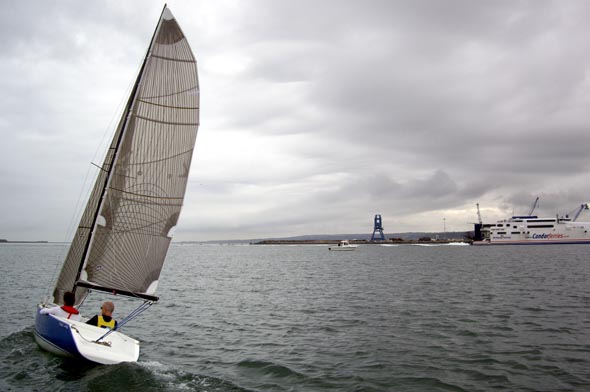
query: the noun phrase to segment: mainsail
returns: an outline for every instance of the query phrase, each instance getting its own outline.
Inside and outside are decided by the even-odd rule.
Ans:
[[[145,59],[98,176],[58,279],[53,295],[54,303],[62,303],[63,292],[74,290],[79,303],[89,288],[153,300],[159,277],[171,239],[172,231],[177,224],[184,196],[199,123],[199,90],[196,60],[182,31],[168,8],[164,8]]]

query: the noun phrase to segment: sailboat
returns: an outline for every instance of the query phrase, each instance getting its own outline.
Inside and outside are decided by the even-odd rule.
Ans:
[[[42,348],[59,355],[79,357],[101,364],[112,364],[138,361],[140,342],[120,332],[121,327],[147,309],[158,300],[156,292],[160,274],[183,203],[199,122],[199,88],[196,60],[180,27],[168,7],[164,6],[139,73],[109,147],[52,293],[44,302],[38,305],[34,330],[35,339]],[[100,292],[135,298],[139,304],[135,310],[118,322],[117,328],[110,330],[57,316],[39,313],[42,308],[63,305],[64,292],[75,292],[77,308],[91,292]]]

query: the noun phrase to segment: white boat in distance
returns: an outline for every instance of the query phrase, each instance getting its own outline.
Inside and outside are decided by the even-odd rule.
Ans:
[[[581,213],[589,210],[588,204],[582,204],[577,210],[571,218],[567,215],[563,217],[541,218],[532,215],[518,216],[513,216],[508,219],[498,221],[494,224],[475,224],[475,240],[472,245],[533,245],[556,244],[590,244],[590,222],[582,222],[577,220]]]
[[[348,240],[342,240],[344,241],[340,241],[336,247],[329,247],[330,252],[331,251],[352,251],[354,250],[359,246],[357,245],[350,244]]]
[[[183,33],[171,12],[164,6],[137,78],[103,162],[53,291],[46,301],[37,306],[34,331],[35,339],[42,348],[55,354],[84,359],[101,364],[113,364],[138,361],[140,342],[121,333],[121,328],[158,300],[156,294],[160,273],[182,208],[199,122],[199,89],[196,60]],[[75,307],[79,307],[89,293],[97,292],[133,298],[142,301],[138,307],[118,322],[113,330],[101,328],[50,314],[42,314],[40,309],[64,305],[63,295],[67,292],[75,293]]]

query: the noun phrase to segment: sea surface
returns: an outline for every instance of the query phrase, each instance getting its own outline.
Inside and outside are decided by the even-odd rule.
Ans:
[[[352,252],[329,252],[326,246],[272,246],[172,244],[160,280],[159,301],[122,331],[142,341],[139,363],[104,366],[63,359],[41,350],[33,340],[34,306],[49,294],[66,252],[64,244],[0,244],[0,298],[4,307],[0,315],[0,391],[504,391],[590,391],[590,246],[460,246],[364,245]],[[80,309],[86,317],[98,313],[101,300],[115,299],[115,316],[121,318],[137,303],[95,292]]]

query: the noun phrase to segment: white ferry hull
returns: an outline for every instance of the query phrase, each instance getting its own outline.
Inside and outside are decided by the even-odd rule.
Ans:
[[[475,241],[471,244],[478,246],[495,245],[554,245],[577,244],[590,244],[590,239],[571,239],[569,240],[509,240],[479,241]]]
[[[579,216],[579,212],[572,220],[569,216],[549,218],[541,218],[529,215],[525,216],[514,216],[508,219],[498,221],[494,224],[476,224],[476,240],[472,245],[542,245],[585,244],[590,244],[590,222],[579,222],[575,220]],[[587,204],[582,204],[580,211],[589,209]]]

